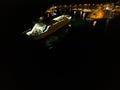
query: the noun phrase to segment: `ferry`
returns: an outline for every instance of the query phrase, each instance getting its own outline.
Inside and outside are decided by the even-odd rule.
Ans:
[[[35,23],[35,24],[32,29],[30,29],[24,32],[25,35],[32,38],[32,39],[36,40],[44,38],[48,36],[49,35],[50,35],[63,27],[70,24],[71,18],[73,18],[69,15],[61,15],[59,16],[58,16],[50,20],[50,22],[44,23],[46,22],[41,22]]]

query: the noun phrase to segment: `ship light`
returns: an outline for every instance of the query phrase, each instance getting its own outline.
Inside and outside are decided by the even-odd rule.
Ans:
[[[43,17],[38,18],[41,20],[42,20],[45,18]]]
[[[93,24],[93,26],[96,26],[97,21],[94,21]]]
[[[57,8],[57,6],[53,7],[56,8]]]
[[[69,19],[70,21],[72,17],[71,16],[67,18]]]
[[[70,27],[71,27],[71,24],[67,25]]]
[[[111,8],[110,7],[106,7],[106,10],[111,10]]]
[[[25,34],[29,36],[32,34],[32,31],[30,31]]]

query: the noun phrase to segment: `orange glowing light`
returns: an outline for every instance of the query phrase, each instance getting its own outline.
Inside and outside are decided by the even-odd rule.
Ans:
[[[89,18],[90,17],[92,19],[102,19],[104,16],[104,11],[103,11],[99,9],[98,9],[94,11],[90,14]]]

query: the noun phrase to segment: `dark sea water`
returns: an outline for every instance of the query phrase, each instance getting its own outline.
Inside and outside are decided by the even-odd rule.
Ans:
[[[89,24],[90,22],[82,20],[79,16],[74,16],[73,20],[72,18],[73,22],[71,29],[64,35],[62,31],[63,37],[60,38],[61,32],[60,33],[58,32],[54,34],[43,40],[38,40],[36,41],[27,39],[22,36],[21,33],[26,30],[33,26],[32,22],[33,20],[34,19],[39,17],[43,11],[49,7],[51,6],[49,5],[45,7],[35,6],[30,6],[26,7],[26,6],[21,7],[19,6],[24,4],[18,4],[14,10],[13,12],[15,12],[11,15],[11,19],[14,22],[9,24],[13,27],[13,30],[9,31],[11,33],[12,39],[8,40],[10,41],[10,50],[8,50],[8,52],[13,59],[11,61],[7,61],[10,63],[15,64],[16,69],[15,71],[15,75],[14,79],[18,80],[19,81],[19,85],[17,85],[21,88],[30,88],[30,86],[34,88],[40,88],[39,86],[42,80],[42,84],[43,86],[46,82],[46,80],[50,80],[47,83],[56,82],[59,80],[64,85],[69,84],[67,85],[72,85],[69,82],[72,80],[84,80],[84,84],[86,79],[88,84],[90,83],[94,84],[93,86],[88,86],[90,87],[94,87],[94,85],[96,85],[95,80],[104,80],[104,77],[107,81],[108,80],[112,77],[109,75],[111,72],[108,68],[105,68],[107,64],[112,62],[108,60],[110,59],[108,58],[112,58],[113,52],[111,51],[118,47],[118,40],[119,36],[118,33],[120,28],[119,25],[120,21],[120,16],[116,16],[114,19],[110,20],[106,30],[106,21],[105,19],[101,20],[98,20],[97,24],[94,28]],[[47,46],[44,47],[46,40],[53,36],[58,37],[59,37],[55,43],[47,47]],[[74,21],[80,23],[78,24],[74,24]],[[57,82],[56,85],[60,86]],[[65,80],[65,82],[61,81]],[[90,82],[93,81],[94,83]],[[82,87],[82,82],[81,85]]]

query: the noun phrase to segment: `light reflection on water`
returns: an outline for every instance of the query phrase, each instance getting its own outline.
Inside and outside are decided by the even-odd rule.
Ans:
[[[105,32],[107,32],[108,27],[110,20],[111,19],[107,19],[106,22],[105,28]]]

